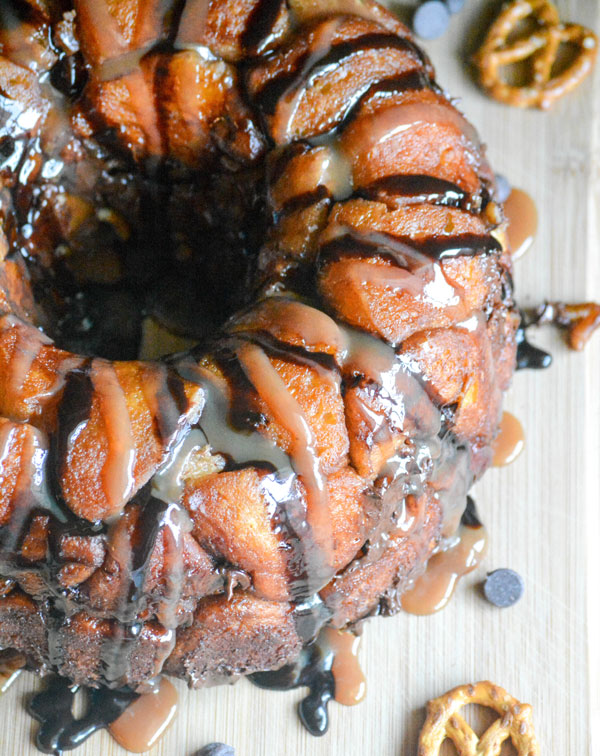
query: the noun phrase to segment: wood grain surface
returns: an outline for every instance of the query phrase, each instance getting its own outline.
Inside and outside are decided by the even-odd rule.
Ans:
[[[554,364],[548,371],[518,373],[505,405],[522,420],[527,436],[526,450],[511,467],[489,472],[473,493],[490,534],[490,546],[482,567],[462,581],[449,608],[431,617],[400,616],[370,621],[365,627],[361,656],[368,683],[367,700],[352,709],[330,704],[330,731],[321,739],[312,738],[299,724],[294,709],[303,692],[276,693],[259,690],[243,680],[238,685],[189,692],[180,683],[180,711],[172,727],[152,752],[154,756],[193,756],[202,745],[217,740],[235,746],[237,756],[416,756],[416,743],[427,700],[458,684],[489,678],[534,707],[534,720],[544,756],[583,756],[592,753],[592,730],[600,725],[600,624],[596,607],[600,577],[600,510],[598,493],[600,480],[600,334],[582,354],[569,352],[555,331],[532,332],[531,341],[553,352]],[[487,145],[493,167],[537,199],[541,227],[532,250],[515,265],[518,300],[526,306],[547,298],[577,301],[600,297],[600,68],[573,94],[560,101],[550,112],[517,110],[492,102],[475,85],[466,62],[500,3],[470,0],[443,39],[426,45],[441,84],[460,100],[459,105],[477,127]],[[37,725],[24,713],[23,700],[40,682],[25,673],[3,698],[3,725],[0,732],[1,756],[37,754],[32,738]],[[526,594],[514,608],[501,610],[488,605],[478,592],[485,572],[505,565],[516,570],[525,578]],[[562,17],[600,31],[600,3],[595,0],[557,0]],[[76,754],[118,756],[125,753],[105,732],[94,735]],[[407,6],[389,3],[402,16],[411,12]]]

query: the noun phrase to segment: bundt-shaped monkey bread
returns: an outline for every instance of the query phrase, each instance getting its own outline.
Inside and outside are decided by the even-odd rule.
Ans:
[[[341,628],[371,614],[398,610],[399,597],[461,520],[468,488],[489,464],[502,396],[513,373],[518,319],[512,297],[509,253],[502,244],[502,210],[494,201],[494,180],[476,133],[434,81],[432,67],[405,27],[372,0],[2,0],[0,7],[1,214],[0,331],[0,647],[21,650],[31,667],[90,685],[139,686],[162,670],[196,686],[290,663],[325,622]],[[158,331],[197,345],[153,360],[137,359]]]

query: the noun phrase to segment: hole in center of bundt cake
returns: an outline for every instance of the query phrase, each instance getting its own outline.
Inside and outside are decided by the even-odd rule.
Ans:
[[[47,318],[44,328],[59,346],[73,352],[113,359],[155,358],[161,354],[178,351],[213,334],[216,328],[248,299],[259,231],[255,218],[263,216],[255,206],[258,196],[252,176],[224,173],[209,176],[173,165],[145,165],[142,169],[126,159],[110,155],[96,145],[74,166],[61,166],[60,182],[46,183],[33,192],[30,231],[35,238],[25,254],[34,283],[35,295]],[[51,160],[41,169],[50,177]]]

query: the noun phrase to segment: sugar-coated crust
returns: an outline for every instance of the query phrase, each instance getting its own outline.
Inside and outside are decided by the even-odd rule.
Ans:
[[[513,374],[516,326],[508,255],[496,238],[502,210],[493,202],[493,177],[475,131],[434,82],[431,64],[396,18],[372,1],[189,0],[185,3],[133,0],[10,0],[0,14],[0,84],[3,144],[0,318],[0,648],[19,648],[40,671],[54,670],[82,684],[139,685],[162,670],[199,685],[259,670],[276,669],[292,659],[325,621],[341,628],[377,611],[395,612],[400,594],[459,521],[468,488],[489,464],[502,396]],[[112,361],[61,350],[40,328],[52,331],[51,310],[39,295],[40,271],[60,270],[57,248],[82,256],[103,222],[126,244],[144,191],[167,176],[171,191],[165,199],[175,234],[194,236],[194,221],[203,214],[236,238],[250,225],[262,232],[242,308],[189,352],[153,361]],[[235,247],[202,256],[208,288],[236,264]],[[130,181],[117,185],[106,167],[114,157],[128,166]],[[104,277],[113,259],[105,249]]]

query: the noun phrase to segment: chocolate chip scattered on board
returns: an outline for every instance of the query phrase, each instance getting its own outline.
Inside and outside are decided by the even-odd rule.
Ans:
[[[423,39],[435,39],[443,35],[449,26],[450,14],[447,4],[439,0],[428,0],[417,8],[414,14],[412,23],[413,29],[416,35]]]
[[[205,746],[197,752],[196,756],[235,756],[235,750],[230,746],[216,741]]]
[[[498,607],[505,608],[513,605],[522,597],[524,590],[524,583],[522,578],[516,571],[506,568],[500,568],[488,574],[483,586],[485,596],[489,602]]]

